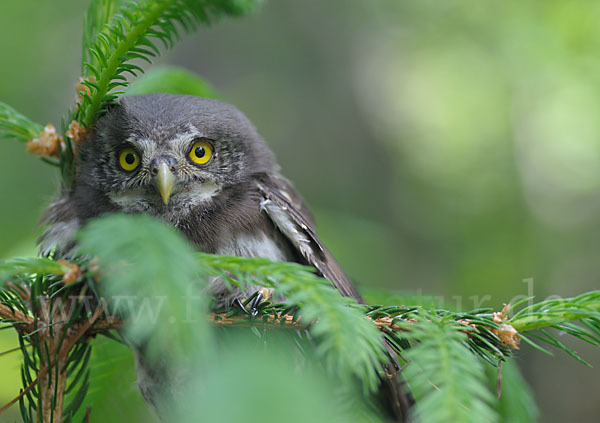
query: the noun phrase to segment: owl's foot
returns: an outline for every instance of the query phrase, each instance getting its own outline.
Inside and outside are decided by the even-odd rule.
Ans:
[[[261,288],[252,295],[249,300],[239,299],[234,299],[234,304],[238,306],[242,311],[252,317],[256,317],[259,313],[258,309],[258,305],[265,301],[270,300],[271,296],[271,291],[266,288]]]

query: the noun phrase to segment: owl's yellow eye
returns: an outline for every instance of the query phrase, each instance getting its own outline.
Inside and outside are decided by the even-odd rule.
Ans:
[[[130,148],[126,148],[121,150],[119,154],[119,163],[122,169],[126,171],[132,171],[136,169],[139,165],[140,161],[140,157],[139,156],[134,149]]]
[[[189,158],[191,159],[193,163],[200,165],[204,165],[208,163],[211,159],[213,155],[213,150],[211,144],[205,141],[197,141],[193,146],[189,154]]]

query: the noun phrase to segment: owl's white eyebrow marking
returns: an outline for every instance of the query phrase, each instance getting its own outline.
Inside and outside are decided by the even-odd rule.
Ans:
[[[194,138],[203,136],[201,132],[199,131],[193,126],[190,123],[187,127],[187,131],[180,133],[176,136],[169,140],[168,144],[173,151],[178,151],[182,155],[186,155],[191,147],[191,143]]]
[[[142,163],[145,165],[149,164],[150,161],[154,155],[156,150],[156,143],[150,139],[146,138],[139,138],[129,137],[126,141],[136,147],[138,151],[141,155]]]
[[[147,166],[153,158],[163,150],[166,152],[175,152],[183,156],[187,155],[190,148],[192,140],[197,137],[202,137],[205,135],[192,125],[188,124],[185,130],[179,133],[174,137],[169,139],[162,143],[157,140],[149,138],[137,138],[133,136],[128,137],[125,141],[131,144],[138,149],[142,156],[142,163]]]

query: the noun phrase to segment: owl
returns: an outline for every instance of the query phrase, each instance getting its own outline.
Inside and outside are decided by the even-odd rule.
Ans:
[[[330,280],[342,295],[364,301],[338,264],[316,235],[314,221],[304,202],[288,180],[281,175],[273,154],[250,121],[235,107],[224,102],[191,96],[159,94],[148,95],[124,97],[100,118],[90,134],[80,147],[75,186],[50,206],[43,220],[48,227],[41,239],[41,250],[43,255],[54,249],[59,256],[68,257],[76,253],[75,233],[88,220],[107,213],[145,213],[163,220],[179,230],[198,250],[213,254],[268,258],[274,261],[291,261],[313,266],[318,274]],[[217,308],[226,308],[257,287],[248,287],[246,293],[228,288],[218,278],[210,282],[209,289]],[[405,400],[398,384],[391,377],[383,383],[391,409],[397,414],[405,407]],[[153,373],[138,354],[138,377],[142,391],[147,400],[152,401]]]

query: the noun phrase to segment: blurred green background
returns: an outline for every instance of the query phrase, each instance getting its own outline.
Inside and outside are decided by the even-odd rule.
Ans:
[[[255,16],[237,21],[226,21],[187,38],[158,62],[183,66],[207,78],[224,98],[246,112],[275,152],[282,167],[315,212],[321,236],[364,292],[383,290],[439,296],[445,307],[468,309],[485,305],[498,308],[518,295],[534,294],[538,300],[551,295],[568,296],[598,288],[600,239],[600,3],[589,1],[538,1],[328,0],[271,0]],[[58,124],[75,99],[74,85],[79,73],[82,18],[88,3],[78,0],[4,2],[0,8],[0,99],[38,122]],[[38,219],[58,187],[58,173],[24,151],[24,145],[11,141],[0,142],[0,258],[34,254]],[[553,359],[523,346],[516,358],[536,395],[543,422],[596,422],[599,414],[600,353],[580,343],[570,342],[595,368],[590,370],[559,352]],[[17,355],[0,356],[0,403],[5,403],[19,391]],[[5,331],[0,332],[0,351],[17,345],[15,338]],[[124,386],[134,386],[133,375],[123,381]]]

